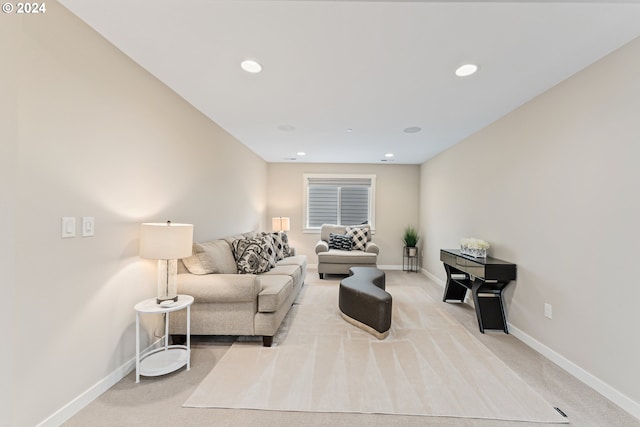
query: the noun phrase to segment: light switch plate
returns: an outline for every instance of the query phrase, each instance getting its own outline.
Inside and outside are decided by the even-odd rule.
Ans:
[[[94,217],[82,217],[82,236],[85,237],[89,237],[94,236]]]
[[[63,217],[61,223],[61,238],[72,238],[76,236],[76,217]]]

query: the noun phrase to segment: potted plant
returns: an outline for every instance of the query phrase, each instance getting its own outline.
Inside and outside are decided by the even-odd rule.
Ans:
[[[411,225],[410,225],[405,228],[404,233],[403,241],[405,245],[406,250],[409,256],[416,256],[417,251],[416,246],[420,238],[416,229]]]

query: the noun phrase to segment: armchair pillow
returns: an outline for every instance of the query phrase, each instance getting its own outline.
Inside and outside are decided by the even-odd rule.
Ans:
[[[346,227],[346,235],[352,239],[353,243],[353,249],[358,250],[365,251],[367,243],[370,239],[368,235],[368,231],[369,229],[357,227]]]
[[[347,235],[345,235],[330,233],[329,248],[331,249],[335,249],[349,251],[351,250],[353,245],[353,241],[351,237]]]

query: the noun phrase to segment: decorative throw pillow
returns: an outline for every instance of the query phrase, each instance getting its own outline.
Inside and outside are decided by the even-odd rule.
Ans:
[[[349,251],[353,248],[352,247],[353,241],[351,237],[347,235],[342,235],[338,234],[330,233],[329,248],[331,249],[335,249]]]
[[[283,240],[283,236],[286,238],[285,234],[281,232],[275,232],[271,233],[263,232],[262,234],[266,236],[270,236],[273,244],[273,248],[275,252],[275,260],[277,261],[281,260],[285,258],[285,246]]]
[[[369,240],[368,235],[368,229],[364,228],[356,227],[346,227],[346,235],[351,237],[353,241],[353,248],[356,250],[360,250],[364,251],[366,246],[367,241]]]
[[[193,255],[182,259],[183,263],[189,272],[193,274],[202,275],[214,273],[218,273],[237,274],[237,265],[229,245],[225,240],[219,239],[210,241],[193,244]]]
[[[282,239],[283,245],[283,253],[285,258],[294,255],[294,254],[291,249],[288,239],[288,235],[284,232],[279,232],[280,235]]]
[[[256,236],[256,239],[262,239],[262,248],[269,260],[270,269],[276,266],[276,252],[275,247],[274,238],[271,234],[267,233],[266,235]]]
[[[238,269],[238,273],[243,274],[255,274],[267,272],[271,267],[271,255],[265,251],[265,240],[262,238],[254,238],[250,239],[238,239],[233,241],[232,246]]]

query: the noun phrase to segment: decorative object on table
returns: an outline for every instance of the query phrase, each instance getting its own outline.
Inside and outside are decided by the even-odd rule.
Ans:
[[[272,219],[272,231],[277,232],[281,231],[285,232],[290,231],[290,218],[288,217],[275,217],[273,218]]]
[[[485,258],[487,255],[487,250],[490,246],[490,244],[483,240],[475,238],[464,238],[460,240],[460,245],[462,254],[468,255],[479,258]]]
[[[407,256],[414,257],[417,255],[417,244],[420,238],[418,233],[414,226],[410,225],[405,228],[404,233],[403,240],[405,247],[405,252]]]
[[[164,223],[141,223],[140,246],[140,254],[142,258],[158,260],[157,297],[156,301],[159,305],[165,301],[177,301],[177,259],[188,257],[192,255],[193,235],[193,224],[178,224],[168,221]]]

